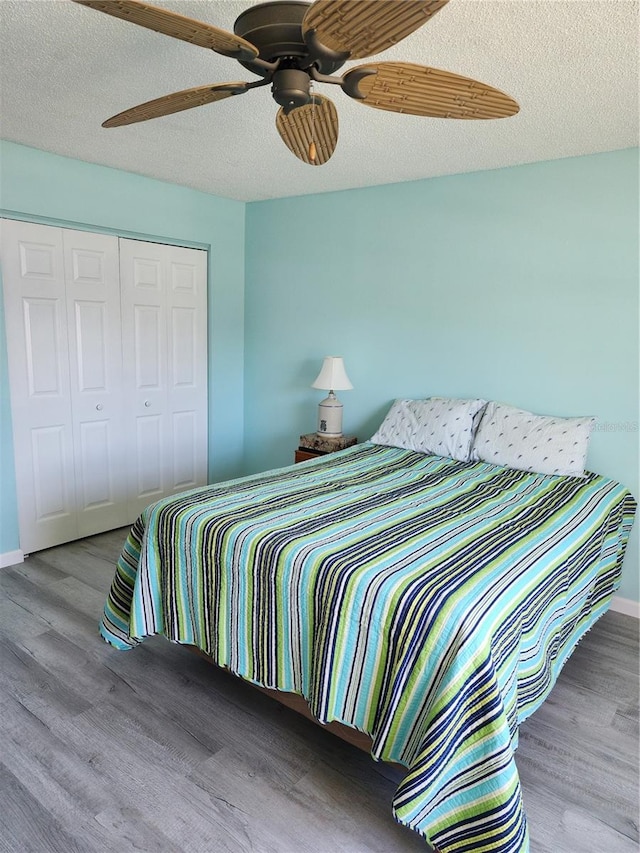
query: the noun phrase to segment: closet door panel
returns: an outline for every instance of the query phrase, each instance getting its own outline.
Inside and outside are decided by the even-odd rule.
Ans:
[[[171,415],[171,451],[173,463],[171,473],[170,490],[175,493],[207,483],[207,412],[206,408],[207,368],[207,316],[206,307],[207,261],[206,253],[179,247],[166,247],[171,249],[168,271],[169,290],[168,341],[169,375],[169,407]]]
[[[201,484],[201,472],[199,456],[199,431],[197,414],[191,411],[174,413],[172,419],[173,459],[171,487],[173,491],[181,491],[196,487]]]
[[[23,295],[22,304],[22,316],[29,400],[39,402],[47,399],[52,402],[63,398],[67,385],[67,373],[66,354],[64,346],[65,331],[64,322],[64,302],[59,298],[33,298]]]
[[[0,238],[12,413],[21,550],[27,553],[73,539],[77,534],[75,478],[68,350],[68,336],[62,234],[60,229],[24,222],[1,220]]]
[[[68,432],[62,424],[51,426],[31,427],[28,434],[30,439],[33,470],[33,480],[34,518],[37,530],[42,527],[53,527],[56,532],[64,529],[74,510],[74,485],[68,471],[72,460],[68,451]],[[23,547],[27,552],[44,546],[38,544],[38,539],[27,540]],[[43,531],[38,535],[43,535],[49,531]],[[74,536],[76,530],[71,528]]]
[[[125,399],[129,426],[127,430],[132,439],[128,449],[129,511],[134,518],[149,504],[163,497],[166,492],[166,413],[167,395],[166,272],[164,268],[163,245],[123,239],[120,243],[120,263]]]
[[[141,500],[144,506],[160,498],[164,493],[164,471],[163,452],[164,440],[163,417],[160,415],[136,416],[135,426],[136,432],[135,450],[136,458],[136,477],[134,493],[134,500]]]
[[[207,363],[206,318],[206,252],[139,241],[120,240],[122,294],[123,346],[128,413],[136,440],[130,455],[130,506],[137,515],[149,504],[167,495],[205,484],[207,476]]]
[[[118,239],[109,235],[65,230],[63,234],[71,374],[71,395],[74,437],[78,527],[78,535],[84,536],[125,525],[130,521],[127,511],[126,449],[124,411],[122,396],[122,351]]]
[[[141,394],[166,394],[165,379],[164,312],[164,307],[160,305],[138,305],[133,305],[133,340],[131,341],[135,368],[134,383],[134,390]]]

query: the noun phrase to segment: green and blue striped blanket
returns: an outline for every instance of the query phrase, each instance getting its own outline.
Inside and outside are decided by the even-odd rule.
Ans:
[[[394,817],[418,832],[444,853],[523,853],[529,846],[515,757],[519,724],[543,702],[577,641],[605,610],[618,583],[622,561],[636,502],[620,484],[591,473],[584,479],[536,475],[481,463],[467,464],[368,443],[306,463],[200,489],[150,505],[133,526],[119,561],[100,630],[104,638],[119,649],[130,648],[149,635],[162,634],[174,642],[196,645],[221,665],[253,683],[303,695],[319,722],[339,721],[372,736],[374,758],[405,764],[409,770],[394,798]]]

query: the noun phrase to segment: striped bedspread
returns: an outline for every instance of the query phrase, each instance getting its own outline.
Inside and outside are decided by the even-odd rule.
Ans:
[[[371,735],[374,757],[405,764],[409,769],[393,800],[395,819],[419,832],[442,853],[523,853],[529,846],[515,757],[519,724],[543,702],[577,641],[605,610],[618,583],[623,555],[635,510],[635,501],[620,484],[593,474],[584,479],[535,475],[481,463],[469,464],[367,443],[311,462],[200,489],[150,505],[133,526],[119,561],[101,626],[102,636],[120,650],[159,632],[175,642],[195,645],[236,674],[259,685],[303,695],[320,722],[339,721]]]

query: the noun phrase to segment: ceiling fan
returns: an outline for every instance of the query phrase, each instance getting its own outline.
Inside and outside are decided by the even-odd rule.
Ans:
[[[116,127],[163,116],[246,93],[253,88],[270,85],[272,96],[280,107],[276,119],[277,130],[290,151],[308,165],[324,165],[332,155],[338,140],[338,115],[332,100],[315,92],[315,83],[338,85],[346,95],[372,108],[424,116],[461,119],[491,119],[512,116],[520,110],[517,102],[503,92],[484,83],[443,70],[405,62],[379,62],[360,64],[338,77],[334,73],[347,61],[375,55],[399,42],[427,22],[447,4],[448,0],[316,0],[312,3],[289,0],[262,3],[248,8],[235,19],[234,33],[137,0],[73,0],[82,5],[232,58],[260,78],[251,82],[231,82],[200,86],[174,93],[137,105],[106,120],[102,127]]]

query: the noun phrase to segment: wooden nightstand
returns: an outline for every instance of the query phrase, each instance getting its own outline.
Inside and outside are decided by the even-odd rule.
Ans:
[[[300,443],[298,448],[295,452],[295,461],[296,463],[341,450],[354,445],[357,443],[357,436],[342,435],[338,437],[332,437],[322,436],[316,433],[300,435]]]

